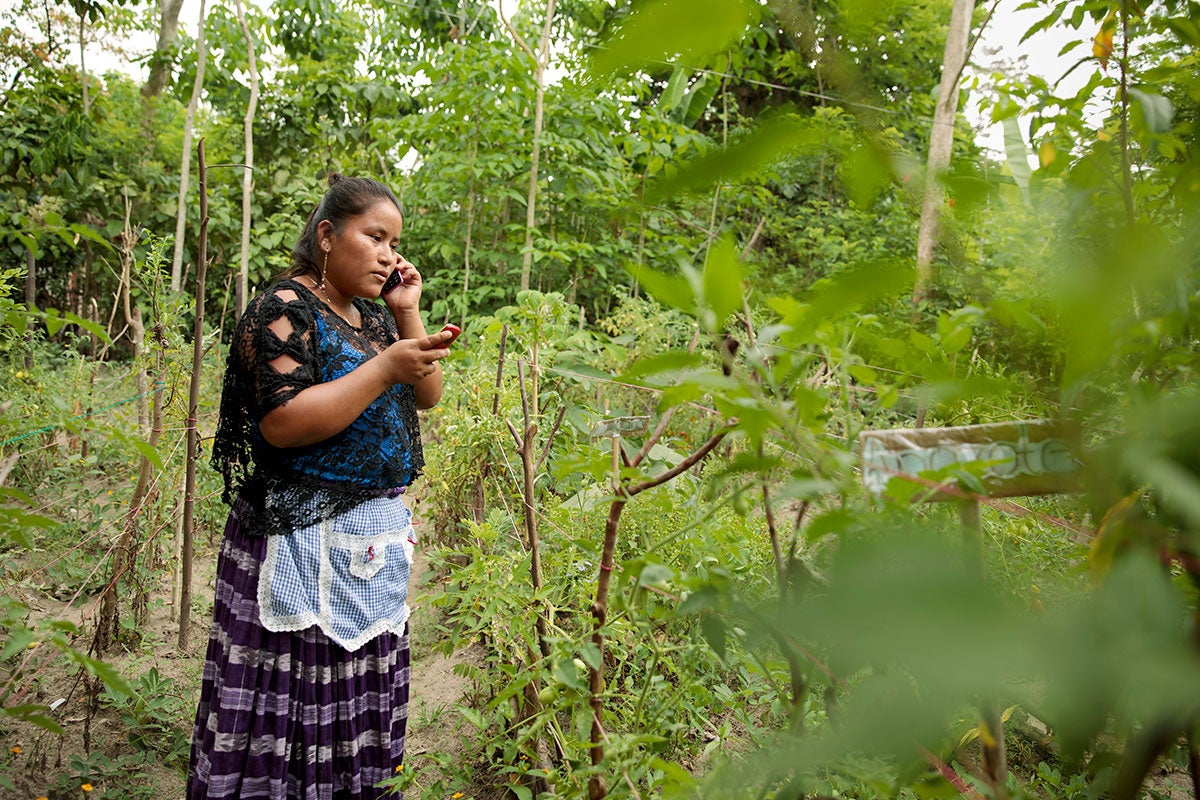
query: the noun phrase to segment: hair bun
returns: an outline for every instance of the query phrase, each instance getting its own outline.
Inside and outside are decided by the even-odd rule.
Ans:
[[[343,180],[345,176],[338,172],[331,172],[328,176],[328,184],[330,188],[336,185],[339,181]]]

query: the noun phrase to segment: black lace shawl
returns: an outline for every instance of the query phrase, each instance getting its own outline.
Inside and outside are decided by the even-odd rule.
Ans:
[[[392,315],[379,305],[356,297],[354,302],[361,314],[362,328],[352,327],[301,283],[284,279],[254,298],[239,321],[228,356],[212,462],[224,479],[223,500],[232,506],[237,500],[243,530],[256,533],[283,533],[340,514],[366,499],[400,491],[418,477],[424,466],[414,390],[411,385],[397,384],[379,397],[347,428],[320,443],[294,448],[275,448],[260,435],[258,424],[267,413],[285,404],[310,385],[341,377],[379,353],[398,338]],[[271,363],[286,354],[300,365],[288,373],[280,373]],[[283,340],[267,326],[286,317],[293,331]]]

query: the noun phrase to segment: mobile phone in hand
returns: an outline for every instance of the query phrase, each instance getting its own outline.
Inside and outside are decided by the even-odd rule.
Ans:
[[[441,343],[443,347],[447,347],[455,341],[462,332],[460,327],[451,323],[446,323],[441,330],[443,332],[448,331],[452,333],[451,338]]]
[[[381,289],[381,296],[387,294],[404,283],[400,269],[396,268],[387,277]]]

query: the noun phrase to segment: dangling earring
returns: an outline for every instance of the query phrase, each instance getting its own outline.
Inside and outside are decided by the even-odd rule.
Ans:
[[[326,288],[326,281],[325,276],[329,252],[326,250],[324,254],[324,258],[322,262],[320,280],[318,287],[324,292]]]

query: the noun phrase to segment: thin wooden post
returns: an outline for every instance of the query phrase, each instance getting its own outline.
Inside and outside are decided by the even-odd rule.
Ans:
[[[595,648],[596,664],[589,664],[589,704],[592,711],[590,753],[594,774],[588,779],[588,800],[604,800],[609,790],[600,768],[604,760],[606,735],[603,727],[605,638],[608,605],[617,539],[621,516],[626,505],[633,497],[649,489],[665,484],[702,461],[730,432],[730,427],[719,430],[691,454],[673,467],[654,477],[640,482],[622,482],[620,475],[621,457],[620,432],[644,433],[648,426],[648,417],[629,417],[608,420],[592,431],[593,438],[610,438],[612,442],[613,468],[613,495],[605,525],[595,596],[591,609],[593,620],[592,642]],[[637,467],[666,428],[661,424],[651,435],[641,451],[630,462],[630,467]]]
[[[986,574],[983,548],[981,518],[981,504],[978,497],[970,497],[962,501],[960,508],[960,517],[965,558],[969,569],[975,570],[978,578],[982,579]]]
[[[205,281],[207,270],[207,240],[208,212],[206,167],[203,138],[197,145],[200,200],[200,228],[195,297],[195,316],[193,336],[193,358],[187,422],[187,444],[183,520],[183,548],[180,585],[180,607],[178,644],[180,651],[188,648],[190,617],[192,566],[194,547],[194,520],[196,465],[199,455],[198,410],[200,379],[203,351]]]
[[[989,784],[993,800],[1007,800],[1007,761],[1002,716],[997,704],[991,700],[985,700],[981,708],[980,737],[982,756],[982,767],[985,778]],[[978,496],[972,496],[962,501],[960,508],[964,553],[969,569],[976,571],[977,579],[982,580],[986,577],[981,518],[981,503]]]

